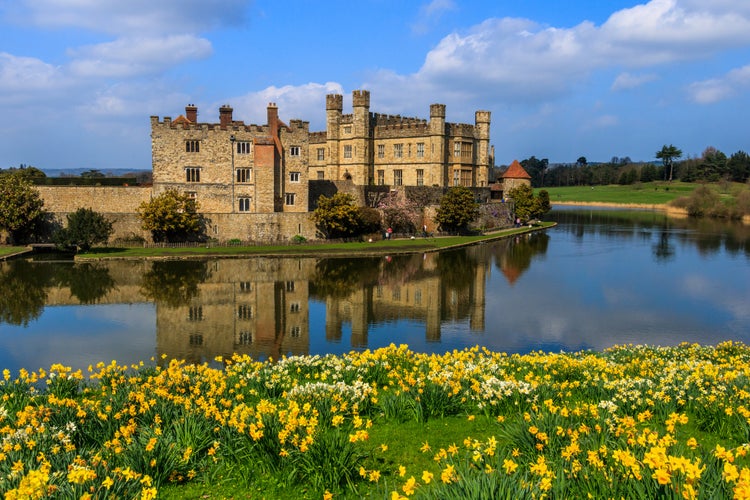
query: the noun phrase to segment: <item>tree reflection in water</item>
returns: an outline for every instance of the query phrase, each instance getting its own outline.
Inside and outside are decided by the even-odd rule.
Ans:
[[[47,273],[53,269],[49,266],[45,266],[41,270],[39,265],[27,260],[14,260],[0,265],[0,304],[0,323],[8,323],[14,325],[27,326],[29,322],[39,317],[44,309],[47,297],[46,289],[53,281],[53,277]]]
[[[145,297],[159,304],[172,308],[176,308],[188,304],[199,292],[199,285],[208,279],[211,274],[206,261],[196,260],[187,260],[185,261],[156,261],[152,263],[151,269],[144,274],[141,292]]]
[[[108,266],[104,264],[80,263],[73,266],[60,268],[61,272],[56,277],[58,286],[69,287],[71,294],[77,298],[81,304],[93,304],[98,303],[100,299],[116,287],[115,281],[110,274]]]

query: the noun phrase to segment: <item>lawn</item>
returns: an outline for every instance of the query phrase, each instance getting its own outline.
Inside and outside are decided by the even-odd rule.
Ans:
[[[0,245],[0,258],[6,256],[14,254],[23,251],[27,249],[27,247],[14,246],[10,246]]]
[[[467,245],[509,236],[523,232],[551,227],[551,223],[544,223],[530,228],[526,227],[505,229],[472,236],[462,236],[399,238],[391,240],[378,240],[371,242],[312,243],[276,245],[240,246],[218,246],[208,245],[204,246],[169,248],[150,247],[94,248],[90,252],[78,254],[77,259],[168,257],[250,256],[257,255],[307,256],[312,255],[356,255],[421,252],[438,250],[456,246]]]
[[[204,499],[247,498],[315,499],[348,498],[532,499],[537,498],[749,498],[750,474],[747,439],[750,421],[750,348],[742,343],[725,342],[713,347],[686,343],[675,347],[619,346],[600,352],[505,354],[476,348],[439,354],[416,353],[402,345],[341,355],[299,356],[259,362],[243,355],[199,365],[164,360],[131,366],[99,363],[85,375],[60,365],[14,375],[5,370],[0,385],[0,489],[7,499],[75,498]]]
[[[562,202],[607,203],[623,204],[656,205],[666,204],[681,196],[688,196],[699,184],[678,182],[653,182],[648,183],[629,185],[581,186],[553,187],[543,188],[548,191],[551,203]]]

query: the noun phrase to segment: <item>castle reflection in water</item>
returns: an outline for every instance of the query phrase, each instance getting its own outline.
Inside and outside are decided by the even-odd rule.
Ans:
[[[0,275],[6,284],[1,290],[23,290],[23,293],[0,293],[0,323],[24,326],[35,321],[46,307],[133,304],[155,304],[155,354],[158,359],[184,359],[191,363],[210,362],[219,356],[227,358],[236,353],[263,359],[321,352],[321,342],[359,349],[383,343],[384,338],[369,340],[370,333],[377,330],[379,336],[392,325],[395,339],[404,322],[424,328],[424,340],[429,343],[441,343],[441,329],[448,323],[463,322],[472,333],[482,334],[485,330],[485,292],[493,264],[511,284],[530,265],[533,254],[545,253],[548,237],[543,232],[518,238],[456,250],[419,254],[348,258],[281,258],[267,257],[190,260],[121,260],[54,264],[23,259],[0,264]]]

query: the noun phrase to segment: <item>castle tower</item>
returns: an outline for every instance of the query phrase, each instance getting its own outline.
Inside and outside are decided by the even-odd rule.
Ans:
[[[343,96],[339,94],[330,94],[326,96],[326,130],[327,152],[327,167],[326,178],[339,179],[339,173],[340,155],[339,150],[340,126],[343,109]]]
[[[429,184],[437,184],[441,186],[447,186],[449,181],[448,164],[449,145],[447,143],[446,123],[445,119],[446,115],[446,106],[443,104],[430,104],[430,120],[429,124],[430,136],[430,157],[432,161],[431,171],[440,172],[440,178],[431,180]]]
[[[480,111],[475,111],[475,126],[477,134],[478,143],[475,176],[475,186],[489,186],[490,155],[490,148],[489,144],[490,138],[490,111]]]
[[[370,115],[369,111],[370,103],[370,92],[366,90],[355,90],[353,93],[353,133],[352,137],[353,157],[354,163],[349,166],[349,171],[355,184],[364,185],[371,183],[373,177],[371,157],[372,153]]]

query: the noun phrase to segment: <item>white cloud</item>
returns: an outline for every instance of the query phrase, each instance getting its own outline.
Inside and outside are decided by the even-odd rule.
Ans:
[[[302,119],[310,122],[310,131],[323,130],[325,127],[325,110],[326,94],[343,94],[343,87],[337,82],[326,82],[325,84],[311,83],[298,86],[289,85],[281,87],[271,86],[259,91],[228,99],[234,111],[233,115],[234,119],[244,121],[248,124],[265,124],[267,119],[266,112],[267,105],[272,102],[278,106],[280,119],[288,124],[290,119]],[[216,111],[215,121],[218,121],[218,107],[222,104],[214,104]]]
[[[61,72],[60,68],[31,57],[19,57],[0,51],[0,97],[0,102],[19,102],[18,95],[29,95],[41,91],[48,91],[60,87],[64,78]]]
[[[731,98],[745,90],[750,88],[750,64],[743,67],[731,70],[724,77],[709,79],[691,84],[688,88],[688,93],[692,101],[701,104],[710,104]]]
[[[106,77],[125,78],[162,71],[186,61],[206,58],[212,54],[211,44],[208,40],[190,35],[175,35],[159,38],[122,38],[112,42],[83,47],[68,52],[74,58],[70,65],[71,74],[81,77]]]
[[[641,86],[646,83],[656,80],[658,77],[654,74],[633,74],[625,72],[617,76],[610,89],[614,91],[629,90]]]

